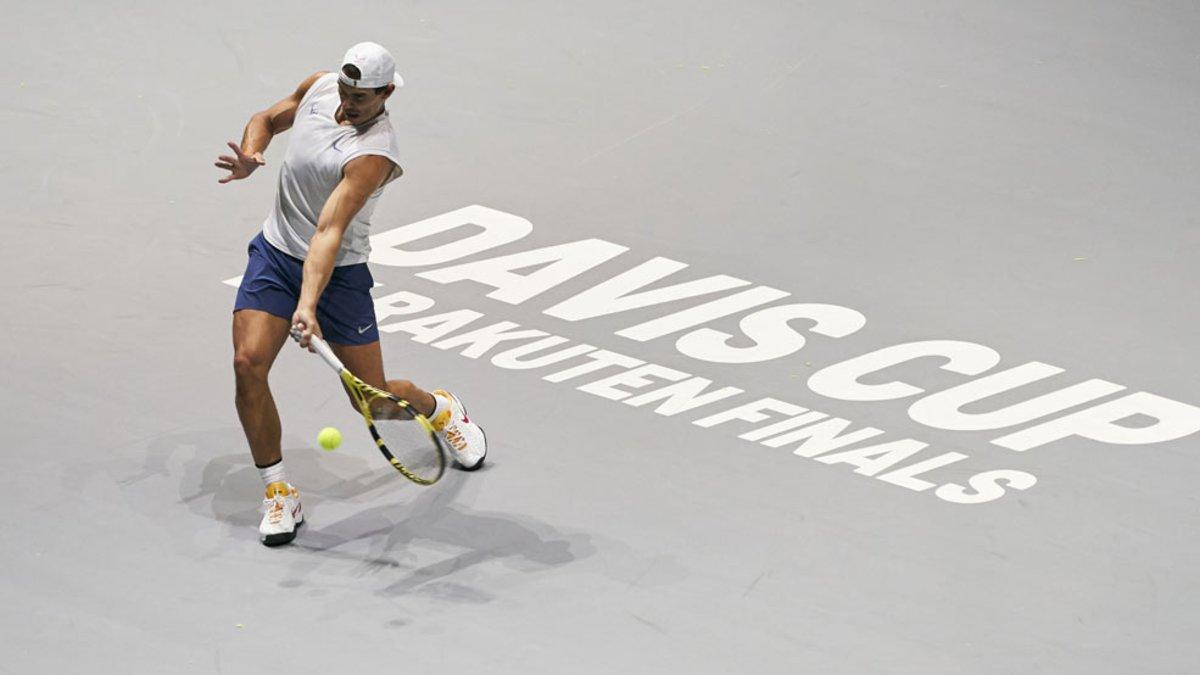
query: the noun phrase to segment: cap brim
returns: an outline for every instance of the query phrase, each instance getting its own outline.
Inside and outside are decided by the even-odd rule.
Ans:
[[[383,83],[375,84],[365,80],[352,80],[339,71],[338,76],[338,80],[349,87],[368,89],[374,89],[378,87],[384,86],[388,83]],[[404,86],[404,82],[402,77],[398,73],[394,73],[391,83],[400,88]]]

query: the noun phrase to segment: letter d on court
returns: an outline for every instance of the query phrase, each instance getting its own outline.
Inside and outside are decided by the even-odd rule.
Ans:
[[[372,236],[370,262],[383,265],[403,267],[416,267],[442,264],[522,239],[532,232],[533,227],[530,221],[515,215],[478,205],[473,205],[393,229]],[[403,250],[401,246],[428,237],[471,225],[482,228],[482,232],[423,250]]]

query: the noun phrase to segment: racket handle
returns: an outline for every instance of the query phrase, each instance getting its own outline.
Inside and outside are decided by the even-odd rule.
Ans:
[[[346,368],[333,352],[329,345],[319,336],[314,334],[310,336],[310,344],[323,359],[334,371],[339,373]],[[301,331],[293,325],[290,331],[291,337],[298,342],[301,338]]]

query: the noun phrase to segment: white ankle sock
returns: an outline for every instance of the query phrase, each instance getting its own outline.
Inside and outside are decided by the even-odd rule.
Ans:
[[[257,467],[264,484],[268,486],[272,483],[277,482],[286,482],[286,477],[282,460],[266,467]]]
[[[435,408],[429,418],[430,419],[435,419],[444,411],[451,409],[451,401],[447,398],[439,394],[431,393],[431,395],[435,401]]]

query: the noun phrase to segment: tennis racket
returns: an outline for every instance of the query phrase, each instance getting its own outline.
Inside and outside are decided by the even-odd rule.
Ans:
[[[422,485],[431,485],[441,479],[446,467],[446,452],[443,442],[428,419],[413,408],[410,403],[364,382],[349,372],[322,338],[313,334],[309,343],[322,358],[339,376],[344,386],[350,393],[380,451],[392,466],[409,480]],[[301,335],[300,330],[293,326],[290,336],[299,343]]]

